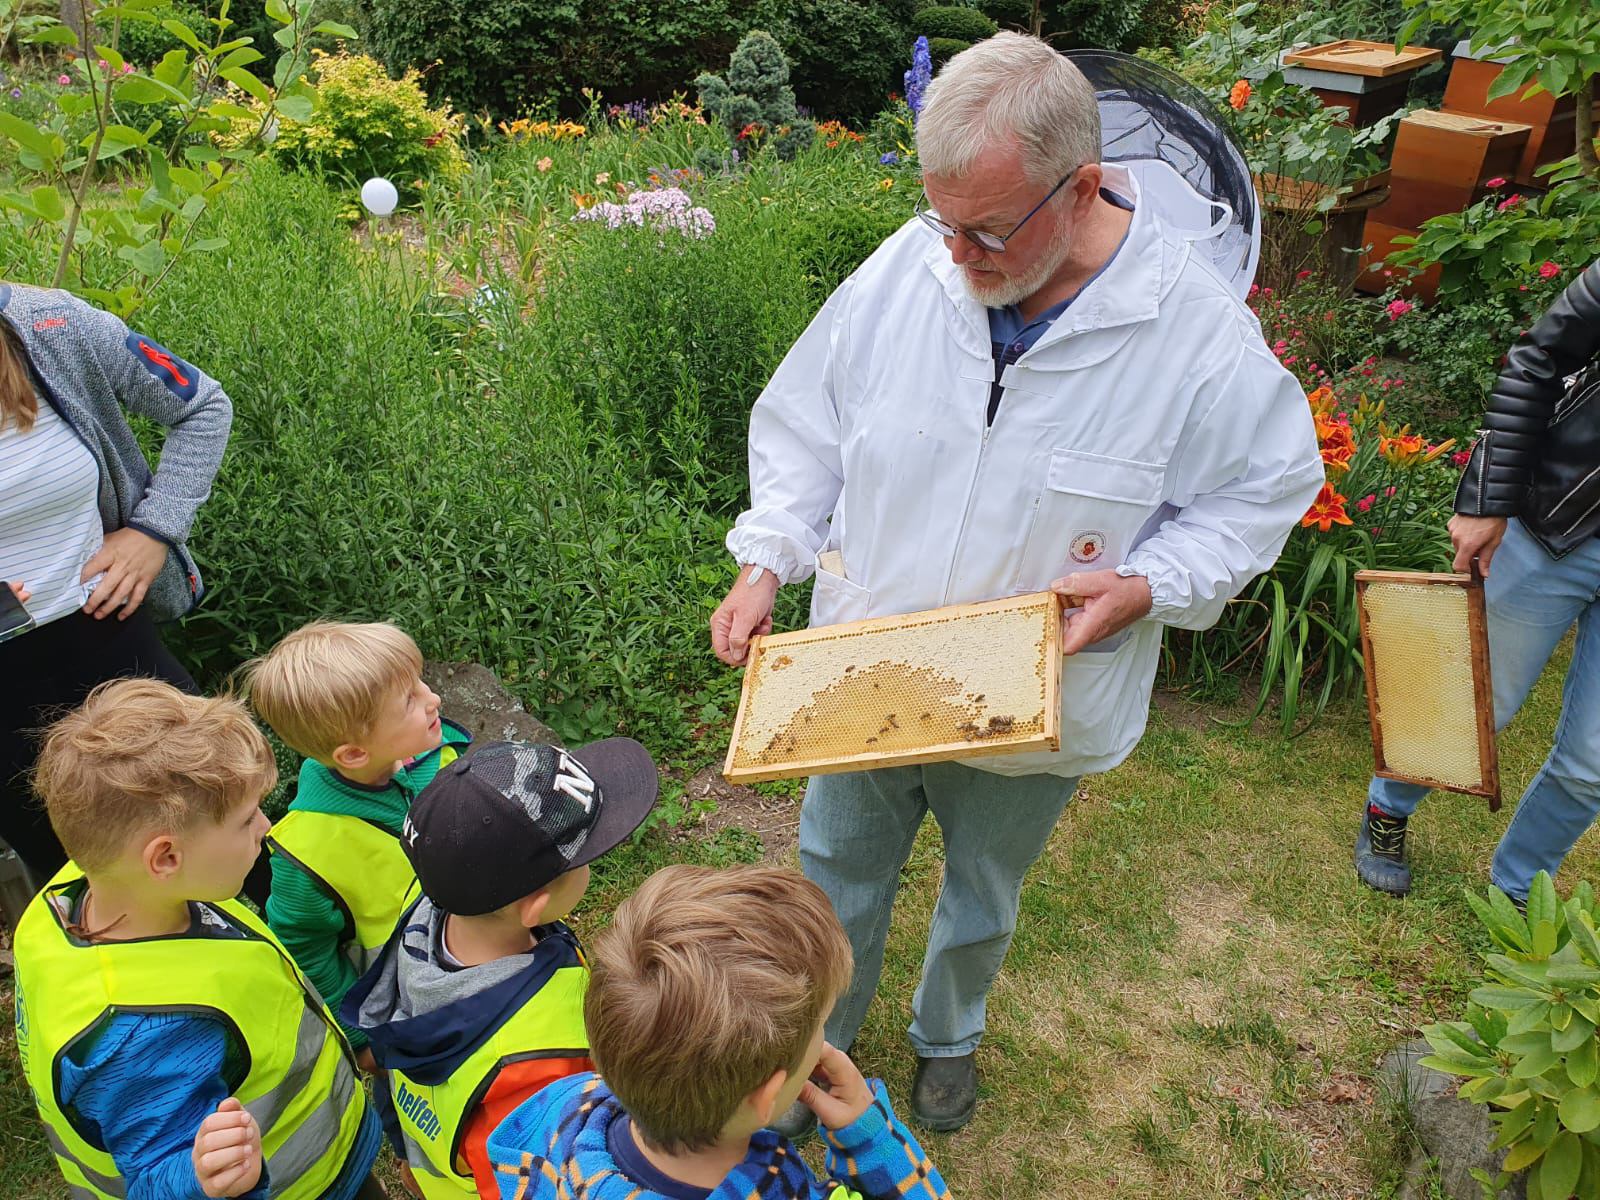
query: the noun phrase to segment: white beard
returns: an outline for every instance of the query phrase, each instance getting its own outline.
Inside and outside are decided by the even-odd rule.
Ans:
[[[1071,231],[1064,225],[1060,225],[1037,261],[1022,275],[974,274],[964,267],[961,271],[962,280],[970,295],[986,307],[1001,308],[1020,304],[1039,291],[1059,269],[1066,260],[1071,250]]]

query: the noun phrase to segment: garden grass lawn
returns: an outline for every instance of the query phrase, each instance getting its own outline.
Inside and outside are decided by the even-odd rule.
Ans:
[[[1356,881],[1349,856],[1372,758],[1363,708],[1353,702],[1333,708],[1312,732],[1285,742],[1267,719],[1250,729],[1222,723],[1248,714],[1160,695],[1139,751],[1117,771],[1086,779],[1025,887],[1017,937],[990,999],[988,1033],[979,1053],[980,1107],[966,1130],[923,1139],[957,1197],[1393,1197],[1411,1143],[1402,1119],[1376,1092],[1372,1075],[1382,1053],[1431,1021],[1458,1017],[1485,945],[1460,892],[1486,886],[1488,861],[1516,797],[1543,759],[1558,711],[1565,649],[1500,744],[1507,810],[1494,817],[1477,798],[1439,794],[1423,805],[1411,829],[1417,890],[1400,902],[1369,891]],[[883,981],[856,1048],[864,1072],[885,1078],[896,1110],[906,1115],[913,1063],[904,1034],[940,873],[938,829],[929,822],[904,869]],[[736,828],[705,837],[660,832],[603,860],[575,923],[589,934],[645,874],[670,861],[720,864],[758,858],[760,845]],[[22,1084],[8,1022],[0,1062],[0,1199],[54,1197],[61,1191]],[[1558,881],[1562,890],[1595,871],[1596,840],[1582,841]]]

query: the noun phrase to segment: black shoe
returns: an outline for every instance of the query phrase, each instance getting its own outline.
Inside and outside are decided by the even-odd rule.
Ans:
[[[974,1114],[977,1098],[977,1076],[974,1052],[957,1057],[918,1058],[911,1098],[911,1118],[918,1126],[934,1132],[949,1132],[962,1128]]]
[[[1411,888],[1411,872],[1405,857],[1405,842],[1407,818],[1390,816],[1369,804],[1364,812],[1354,851],[1354,862],[1358,876],[1367,886],[1394,896],[1405,896]]]
[[[767,1128],[786,1138],[792,1143],[799,1143],[815,1134],[817,1125],[816,1114],[807,1106],[796,1099],[787,1109],[772,1120]]]

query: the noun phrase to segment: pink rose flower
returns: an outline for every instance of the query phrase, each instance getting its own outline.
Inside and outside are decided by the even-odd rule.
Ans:
[[[1497,177],[1486,181],[1485,186],[1491,189],[1496,189],[1506,186],[1507,180],[1503,177]]]
[[[1402,299],[1396,299],[1385,308],[1391,322],[1396,320],[1413,310],[1414,305]]]
[[[1560,271],[1560,267],[1553,262],[1546,260],[1539,268],[1539,274],[1542,279],[1549,279],[1555,277]]]
[[[72,81],[69,75],[63,74],[58,77],[57,82],[59,86],[69,86]]]
[[[1520,194],[1513,194],[1501,202],[1497,207],[1497,211],[1503,212],[1521,205],[1523,198]]]
[[[1376,502],[1376,494],[1370,494],[1356,502],[1356,506],[1358,510],[1364,512],[1370,509]]]

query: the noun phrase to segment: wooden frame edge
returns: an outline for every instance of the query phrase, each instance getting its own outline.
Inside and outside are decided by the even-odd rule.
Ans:
[[[754,666],[761,651],[766,635],[756,635],[751,639],[747,653],[744,678],[741,687],[740,700],[732,729],[724,762],[723,775],[725,779],[730,779],[729,772],[734,769],[733,763],[736,750],[740,743],[750,698],[752,674],[751,670]]]
[[[891,754],[868,752],[848,758],[787,764],[779,767],[752,767],[724,769],[724,779],[731,783],[751,783],[864,770],[954,761],[1005,754],[1034,752],[1057,749],[1047,743],[1045,734],[1041,732],[1014,741],[961,743],[962,753],[956,757],[950,752],[958,746],[952,742],[941,746]]]
[[[1486,600],[1483,584],[1480,578],[1473,581],[1467,590],[1469,642],[1474,683],[1479,749],[1480,769],[1484,790],[1480,793],[1488,798],[1490,812],[1498,812],[1502,801],[1499,770],[1490,656],[1488,647]]]

